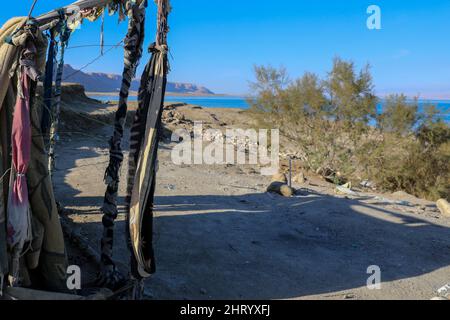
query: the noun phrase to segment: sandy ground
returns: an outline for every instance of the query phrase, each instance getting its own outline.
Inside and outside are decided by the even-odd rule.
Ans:
[[[176,165],[171,161],[172,142],[161,142],[157,180],[154,241],[157,267],[157,273],[146,282],[145,296],[150,299],[429,299],[436,295],[436,290],[450,282],[450,219],[441,217],[432,203],[399,193],[395,195],[379,195],[364,191],[352,196],[335,195],[333,186],[313,176],[309,177],[309,183],[295,186],[301,190],[299,195],[290,198],[264,193],[271,179],[260,175],[257,168],[247,165],[236,166]],[[57,170],[54,177],[57,198],[67,210],[69,217],[98,251],[102,231],[100,209],[105,189],[103,176],[108,160],[107,142],[111,133],[111,127],[99,125],[97,128],[63,135],[58,147]],[[213,127],[226,127],[249,121],[239,110],[209,109],[182,107],[178,111],[188,120],[203,120]],[[123,272],[127,271],[129,253],[125,243],[123,206],[117,222],[114,256]],[[380,266],[382,285],[380,290],[370,290],[365,286],[368,278],[367,268],[372,265]],[[121,205],[125,191],[126,164],[122,169]],[[407,205],[399,204],[397,200],[408,200]]]

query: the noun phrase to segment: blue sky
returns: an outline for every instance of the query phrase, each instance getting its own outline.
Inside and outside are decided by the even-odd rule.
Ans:
[[[450,97],[450,7],[450,1],[446,0],[290,0],[280,1],[258,0],[172,0],[173,11],[170,17],[171,30],[169,40],[172,55],[170,81],[190,82],[205,86],[218,93],[243,94],[249,91],[248,84],[253,78],[253,64],[267,64],[286,67],[292,79],[300,76],[306,71],[312,71],[323,77],[330,68],[334,56],[352,60],[360,67],[367,63],[371,64],[377,92],[381,94],[391,92],[404,92],[410,95],[419,94],[423,97]],[[87,22],[72,35],[70,46],[99,43],[100,22]],[[85,70],[120,73],[122,68],[122,50],[119,48],[111,51]],[[99,47],[68,50],[65,61],[75,67],[81,67],[99,54]],[[117,16],[106,18],[105,33],[105,44],[114,44],[122,39],[126,31],[126,22],[117,23]],[[367,7],[372,4],[380,5],[382,12],[382,30],[368,30],[366,26]],[[0,12],[1,25],[11,16],[26,15],[33,0],[16,1],[15,6]],[[146,47],[154,39],[155,25],[155,8],[152,0],[148,2]],[[71,0],[38,0],[34,14],[39,14],[72,2]],[[139,67],[141,71],[147,59],[147,54]]]

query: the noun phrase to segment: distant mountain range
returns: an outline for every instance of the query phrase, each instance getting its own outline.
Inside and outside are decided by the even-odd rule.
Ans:
[[[122,78],[121,75],[93,72],[86,73],[82,71],[78,71],[68,64],[65,64],[63,72],[63,78],[68,77],[67,82],[74,83],[78,83],[84,86],[87,92],[119,92]],[[188,83],[178,83],[168,82],[166,91],[170,93],[200,95],[211,95],[215,94],[207,88]],[[133,79],[131,86],[131,91],[138,91],[139,87],[139,79]]]

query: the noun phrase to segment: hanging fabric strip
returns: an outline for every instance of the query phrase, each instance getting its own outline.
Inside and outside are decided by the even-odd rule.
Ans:
[[[40,34],[35,20],[28,19],[22,31],[21,29],[12,39],[12,44],[21,48],[19,63],[20,70],[17,95],[13,117],[11,137],[12,153],[12,172],[10,176],[10,186],[7,210],[7,241],[11,254],[11,268],[9,276],[10,285],[14,286],[18,284],[19,278],[19,260],[23,250],[25,243],[31,240],[31,216],[27,178],[27,172],[31,156],[31,142],[32,136],[31,132],[30,101],[31,96],[30,91],[31,81],[40,81],[42,78],[37,62],[38,56],[38,49],[37,44]]]
[[[51,119],[50,135],[48,153],[48,169],[51,177],[55,166],[55,149],[56,143],[58,139],[58,134],[57,132],[59,124],[59,120],[61,100],[61,90],[64,62],[65,48],[67,47],[69,39],[71,34],[71,30],[67,26],[66,21],[62,21],[61,26],[59,40],[59,59],[58,61],[55,79],[54,100],[54,104],[51,109],[52,110]]]
[[[156,42],[150,46],[151,58],[142,75],[138,98],[139,104],[131,131],[128,180],[126,204],[127,208],[128,235],[130,248],[132,252],[131,262],[132,268],[131,272],[136,279],[141,279],[150,276],[155,270],[152,239],[153,233],[153,203],[158,145],[161,129],[161,118],[168,72],[169,68],[167,58],[168,49],[167,44],[167,34],[168,30],[167,19],[170,8],[168,0],[158,0],[158,25]]]
[[[122,142],[127,112],[127,103],[130,86],[135,75],[137,66],[142,56],[142,49],[144,38],[144,33],[146,2],[144,1],[140,4],[136,3],[127,9],[129,18],[128,31],[124,41],[124,66],[118,108],[115,115],[114,132],[110,142],[110,161],[105,173],[104,179],[107,186],[102,207],[103,217],[102,221],[103,225],[103,234],[101,242],[101,258],[103,270],[99,282],[108,287],[114,287],[121,281],[120,276],[116,270],[112,257],[112,253],[114,233],[114,222],[118,215],[117,202],[120,168],[123,161]]]
[[[104,53],[104,28],[105,10],[106,10],[105,8],[102,12],[101,19],[101,23],[100,40],[100,47],[101,55],[105,54]]]
[[[52,106],[53,84],[54,63],[55,55],[55,30],[53,29],[49,31],[49,45],[46,66],[45,70],[44,89],[44,107],[42,111],[41,130],[44,137],[47,135],[50,124],[50,118]]]
[[[19,277],[19,259],[26,242],[31,240],[31,220],[27,181],[26,175],[30,159],[31,141],[30,98],[30,90],[29,92],[30,81],[23,65],[21,68],[20,81],[21,91],[18,95],[16,102],[13,119],[12,136],[12,160],[14,172],[11,176],[11,186],[9,195],[7,217],[7,240],[11,253],[11,260],[10,283],[12,286],[16,285]]]
[[[1,283],[4,278],[9,272],[9,265],[7,249],[7,238],[6,217],[8,190],[8,185],[10,169],[10,160],[11,124],[9,114],[12,114],[11,110],[14,106],[14,102],[16,95],[10,88],[16,87],[16,76],[10,72],[16,69],[13,67],[19,56],[20,52],[20,48],[12,45],[5,41],[7,38],[11,40],[12,36],[20,26],[23,26],[27,18],[24,17],[20,18],[13,18],[7,21],[0,29],[0,55],[2,58],[0,62],[0,161],[0,281]],[[0,291],[4,287],[0,284]]]

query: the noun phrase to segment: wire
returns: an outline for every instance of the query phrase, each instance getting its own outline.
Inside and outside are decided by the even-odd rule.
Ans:
[[[89,47],[98,47],[102,46],[98,44],[90,44],[88,45],[82,45],[67,47],[66,50],[82,48]],[[103,45],[105,47],[116,47],[120,46],[116,44],[114,45]],[[122,47],[123,47],[123,45],[119,45]]]
[[[30,18],[34,9],[35,6],[37,2],[37,0],[34,0],[31,7],[29,11],[28,18]]]
[[[8,168],[0,178],[0,184],[2,182],[5,177],[8,173],[8,172],[12,170],[12,168],[9,168],[9,170]]]
[[[121,41],[107,50],[102,54],[101,54],[85,65],[81,68],[77,70],[71,74],[67,76],[62,80],[63,82],[65,81],[76,74],[80,72],[87,67],[95,62],[101,58],[107,53],[112,50],[117,48],[122,45],[123,41],[122,39]]]

